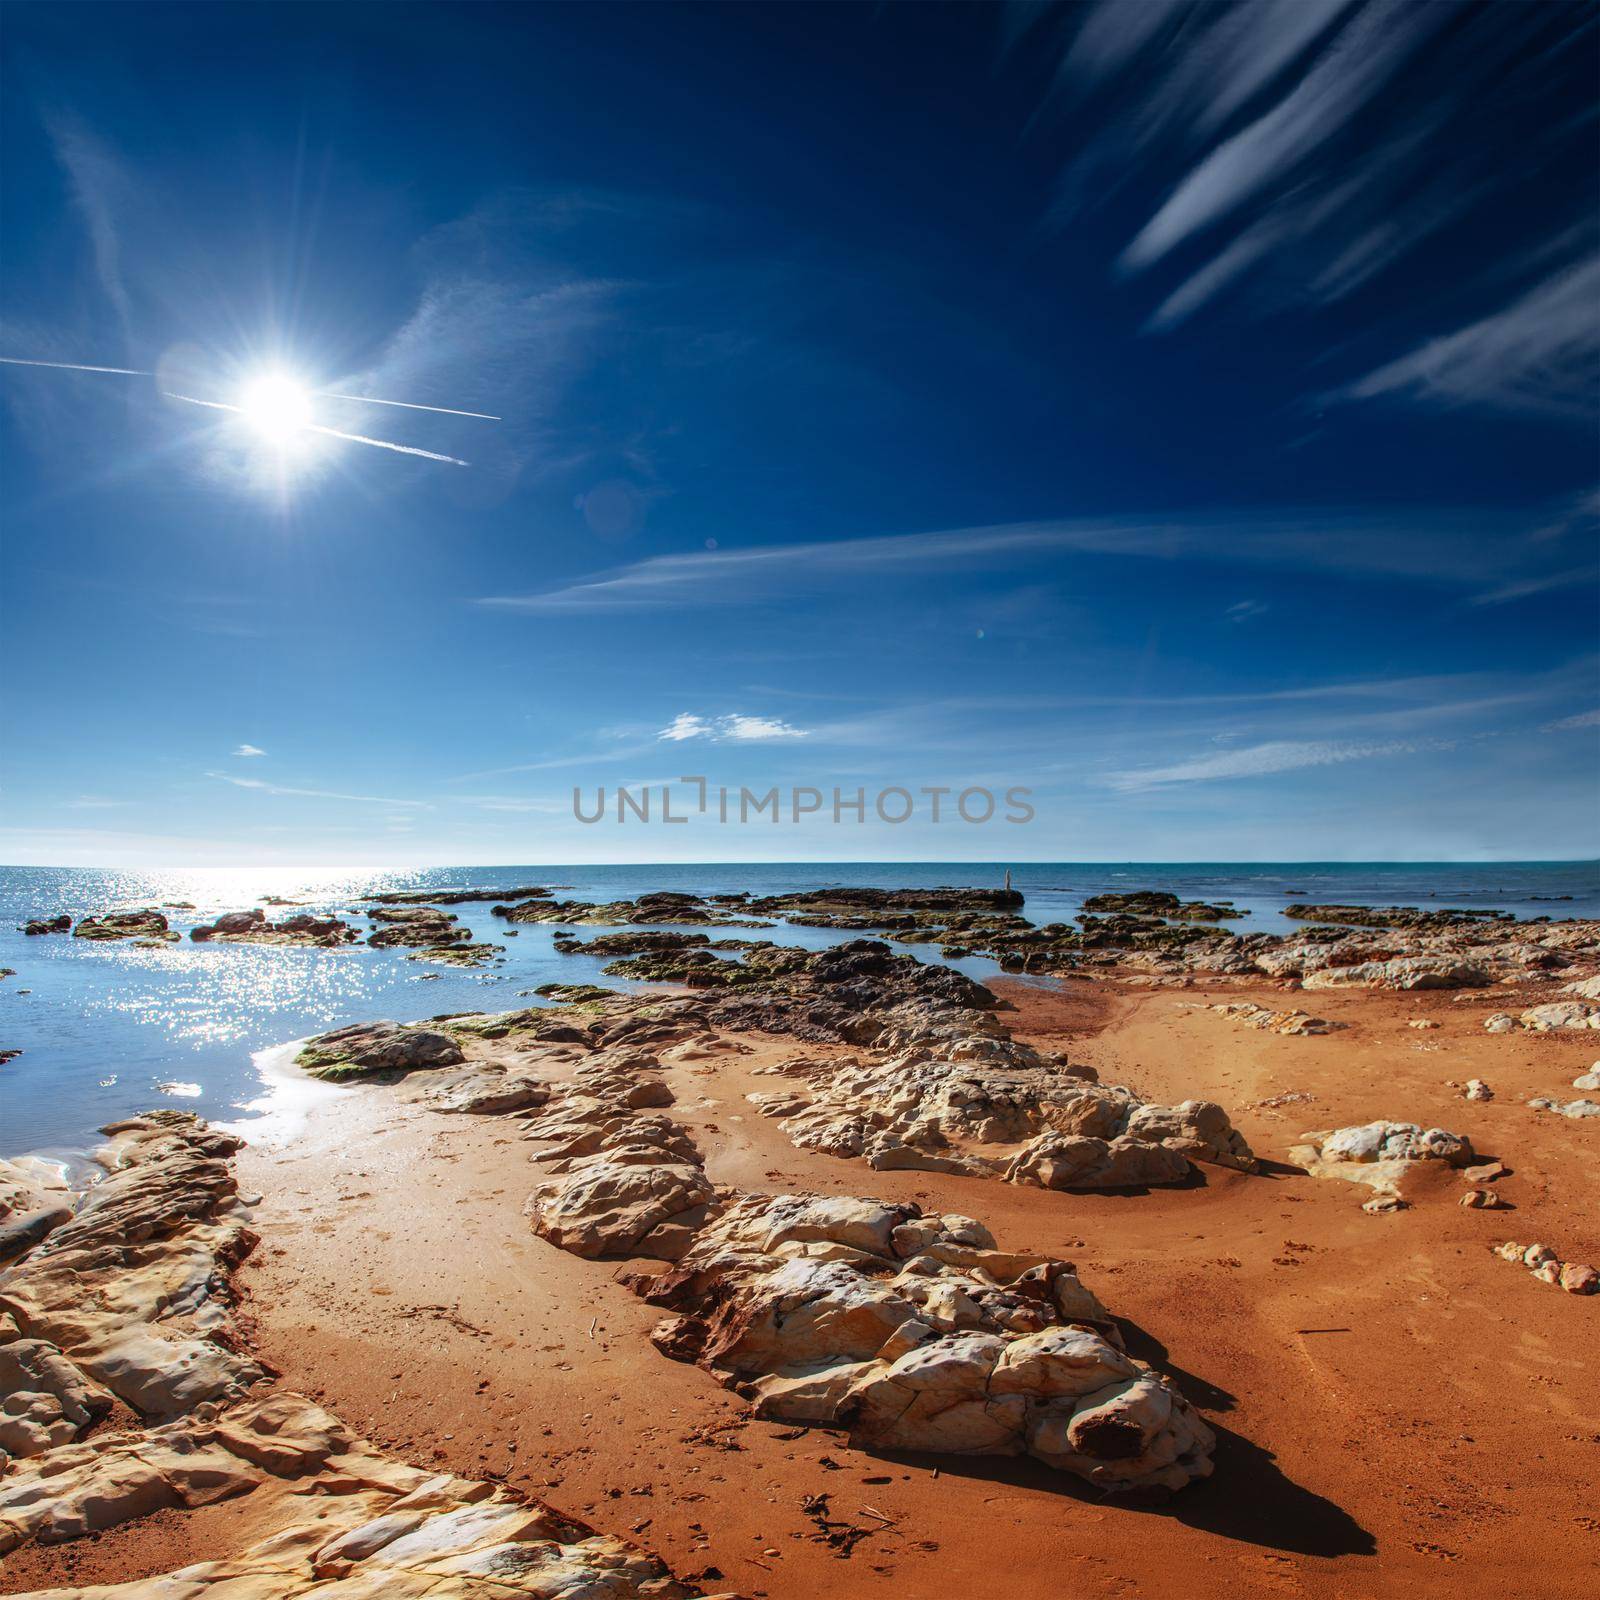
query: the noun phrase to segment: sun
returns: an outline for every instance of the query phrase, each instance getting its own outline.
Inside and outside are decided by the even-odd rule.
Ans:
[[[286,445],[312,425],[311,394],[305,387],[286,375],[274,373],[255,378],[245,386],[239,397],[239,411],[242,419],[261,439],[278,446]]]

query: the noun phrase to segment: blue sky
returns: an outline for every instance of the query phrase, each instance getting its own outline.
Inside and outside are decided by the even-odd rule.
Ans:
[[[6,699],[1,860],[53,864],[405,864],[645,859],[1429,859],[1600,855],[1600,610],[1597,603],[1596,13],[1593,6],[1266,0],[1242,7],[1124,0],[1077,6],[7,6],[0,356],[131,369],[137,376],[0,365]],[[580,825],[571,789],[664,782],[691,773],[730,785],[1031,787],[1032,824]],[[494,414],[498,422],[318,396],[309,433],[280,449],[221,410],[270,369],[322,391]]]

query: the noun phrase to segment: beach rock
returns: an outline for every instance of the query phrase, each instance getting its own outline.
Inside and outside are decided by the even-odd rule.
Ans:
[[[243,1548],[228,1548],[217,1524],[199,1562],[119,1583],[49,1591],[60,1600],[168,1600],[214,1594],[274,1600],[324,1591],[400,1598],[525,1594],[629,1600],[679,1600],[689,1594],[657,1560],[504,1488],[411,1467],[385,1457],[308,1398],[268,1388],[266,1372],[237,1353],[243,1342],[229,1324],[232,1268],[254,1241],[241,1223],[230,1161],[237,1142],[182,1113],[162,1112],[112,1125],[102,1159],[108,1175],[84,1195],[73,1218],[6,1275],[0,1295],[0,1452],[0,1556],[33,1539],[50,1544],[91,1536],[156,1513],[182,1513],[279,1485],[282,1492],[263,1494],[241,1522]],[[141,1425],[83,1434],[110,1413],[113,1393],[144,1415]],[[20,1163],[0,1163],[0,1194],[23,1193],[28,1172]]]
[[[1600,1090],[1600,1063],[1596,1063],[1589,1071],[1573,1079],[1572,1087],[1582,1090]]]
[[[211,923],[198,926],[190,932],[191,941],[201,943],[209,942],[333,948],[357,939],[356,929],[337,917],[320,917],[302,912],[272,924],[258,907],[244,911],[222,914]]]
[[[1103,893],[1088,897],[1083,903],[1083,911],[1092,914],[1122,912],[1145,916],[1210,921],[1241,918],[1246,915],[1228,903],[1215,905],[1202,902],[1182,902],[1177,895],[1166,891],[1143,890],[1131,892]]]
[[[476,968],[491,965],[502,952],[505,947],[490,943],[459,943],[455,944],[429,946],[406,957],[408,961],[433,963],[463,968]]]
[[[1593,1001],[1600,1001],[1600,974],[1566,984],[1563,987],[1563,992]]]
[[[428,1104],[440,1112],[496,1115],[546,1104],[550,1095],[550,1087],[539,1079],[498,1066],[488,1065],[471,1069],[430,1090],[425,1097]]]
[[[0,1211],[0,1268],[37,1245],[51,1232],[71,1219],[72,1211],[69,1207],[45,1204],[26,1211]]]
[[[1546,1111],[1571,1119],[1577,1120],[1600,1117],[1600,1103],[1584,1098],[1576,1099],[1565,1103],[1549,1098],[1538,1097],[1528,1100],[1527,1104],[1534,1109]]]
[[[101,1155],[109,1174],[86,1193],[72,1218],[49,1233],[47,1246],[22,1259],[0,1282],[0,1309],[10,1313],[25,1336],[52,1344],[93,1384],[108,1390],[143,1416],[160,1421],[180,1415],[202,1402],[235,1397],[261,1376],[261,1368],[233,1350],[226,1332],[232,1304],[218,1277],[219,1263],[232,1266],[255,1246],[255,1237],[241,1221],[229,1158],[239,1144],[183,1112],[156,1112],[107,1127],[112,1142]]]
[[[1580,1295],[1590,1295],[1600,1291],[1600,1272],[1591,1266],[1575,1263],[1566,1263],[1561,1268],[1559,1276],[1559,1286],[1567,1292]]]
[[[424,1070],[460,1064],[465,1058],[458,1042],[448,1033],[417,1027],[403,1027],[390,1022],[354,1024],[313,1038],[297,1053],[296,1064],[313,1076],[330,1081],[340,1081],[379,1072]]]
[[[1505,1013],[1496,1013],[1485,1019],[1483,1026],[1486,1031],[1494,1034],[1507,1033],[1515,1030],[1518,1026],[1517,1019]]]
[[[1212,1003],[1207,1009],[1255,1029],[1287,1036],[1310,1036],[1323,1035],[1342,1028],[1343,1024],[1334,1023],[1301,1010],[1276,1010],[1249,1002]]]
[[[1291,1153],[1313,1175],[1359,1183],[1374,1189],[1375,1201],[1403,1201],[1401,1187],[1420,1163],[1438,1161],[1454,1167],[1469,1166],[1474,1156],[1469,1138],[1437,1128],[1424,1129],[1415,1124],[1381,1120],[1331,1131],[1307,1133]],[[1397,1206],[1368,1202],[1364,1209],[1391,1210]]]
[[[1485,1081],[1477,1078],[1470,1078],[1463,1089],[1464,1098],[1470,1101],[1481,1102],[1493,1101],[1494,1092]]]
[[[437,912],[431,917],[408,917],[390,922],[368,937],[367,944],[375,948],[425,948],[472,943],[472,930],[459,925],[457,919],[442,912]]]
[[[113,912],[81,919],[72,932],[75,938],[99,941],[135,939],[163,942],[176,941],[180,936],[171,930],[164,915],[155,909],[125,912]]]
[[[22,925],[21,930],[27,936],[37,936],[69,931],[72,927],[72,920],[69,914],[63,913],[50,918],[30,919]]]
[[[366,903],[388,906],[427,905],[437,906],[475,902],[517,901],[547,897],[551,892],[550,888],[539,886],[524,886],[509,888],[448,888],[432,890],[411,890],[389,891],[363,897]]]
[[[1324,990],[1348,987],[1379,987],[1404,991],[1481,986],[1489,981],[1489,974],[1483,967],[1467,963],[1448,955],[1419,955],[1356,963],[1350,966],[1331,966],[1305,974],[1302,986],[1308,990]]]
[[[1213,1436],[1172,1385],[1126,1354],[1114,1323],[1065,1262],[997,1251],[970,1218],[925,1216],[916,1205],[736,1194],[700,1229],[678,1265],[633,1285],[648,1301],[679,1313],[655,1342],[678,1359],[693,1359],[752,1400],[763,1417],[848,1428],[854,1448],[968,1455],[1029,1455],[1110,1490],[1137,1486],[1175,1489],[1209,1472]]]
[[[1537,1032],[1579,1029],[1600,1028],[1600,1005],[1580,1000],[1547,1003],[1530,1008],[1522,1013],[1519,1020],[1524,1028]]]

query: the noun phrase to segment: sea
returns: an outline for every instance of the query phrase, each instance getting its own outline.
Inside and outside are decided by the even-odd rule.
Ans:
[[[1007,868],[991,863],[850,863],[463,867],[398,872],[274,869],[139,871],[0,867],[0,967],[14,970],[0,981],[0,1051],[21,1051],[0,1069],[0,1155],[32,1154],[76,1162],[106,1122],[158,1106],[190,1109],[214,1119],[244,1124],[271,1105],[266,1080],[273,1047],[345,1024],[382,1018],[411,1022],[451,1012],[504,1010],[543,1003],[528,991],[551,981],[596,983],[627,991],[640,985],[603,975],[601,960],[554,950],[557,930],[587,938],[603,929],[518,924],[515,938],[484,902],[451,907],[478,939],[505,944],[503,963],[481,971],[435,967],[360,943],[332,950],[193,943],[186,936],[193,926],[278,896],[311,911],[343,913],[365,932],[363,897],[391,890],[546,886],[562,899],[615,902],[655,890],[766,895],[843,885],[1000,887]],[[1157,887],[1189,899],[1228,900],[1247,915],[1233,927],[1278,932],[1293,926],[1281,913],[1290,900],[1489,909],[1529,916],[1600,918],[1600,861],[1500,863],[1030,863],[1011,867],[1011,883],[1025,895],[1024,915],[1039,923],[1072,920],[1092,893]],[[19,931],[27,918],[177,904],[194,908],[165,912],[183,941],[152,949]],[[754,936],[817,949],[857,935],[781,924]],[[995,963],[976,958],[950,963],[981,981],[997,974]]]

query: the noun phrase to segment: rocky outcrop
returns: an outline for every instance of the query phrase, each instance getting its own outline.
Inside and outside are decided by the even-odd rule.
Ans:
[[[166,917],[158,910],[138,910],[125,912],[110,912],[81,919],[72,931],[75,938],[98,941],[129,939],[163,942],[176,941],[180,936],[170,929]]]
[[[1353,987],[1382,988],[1400,990],[1441,989],[1482,986],[1490,981],[1490,973],[1482,966],[1469,963],[1450,955],[1418,955],[1355,963],[1347,966],[1327,966],[1305,973],[1302,983],[1306,990],[1323,990]]]
[[[53,1589],[54,1600],[149,1600],[153,1595],[281,1600],[327,1591],[374,1596],[604,1596],[608,1600],[676,1600],[689,1594],[658,1560],[508,1489],[411,1466],[387,1458],[301,1394],[270,1389],[265,1371],[243,1354],[231,1318],[230,1269],[253,1244],[228,1162],[238,1143],[189,1116],[169,1111],[107,1128],[106,1177],[83,1196],[74,1215],[0,1281],[0,1447],[10,1458],[0,1479],[0,1556],[33,1539],[48,1545],[102,1533],[153,1513],[193,1510],[247,1495],[255,1498],[249,1546],[163,1575],[85,1589]],[[118,1399],[130,1410],[134,1426],[110,1427]],[[0,1180],[16,1191],[27,1172],[8,1165]]]
[[[1395,1209],[1402,1200],[1402,1185],[1420,1163],[1441,1162],[1451,1167],[1467,1167],[1475,1158],[1469,1138],[1437,1128],[1424,1129],[1412,1123],[1378,1120],[1370,1123],[1303,1135],[1303,1143],[1294,1147],[1291,1155],[1317,1177],[1337,1178],[1368,1186],[1375,1191],[1375,1201],[1368,1201],[1368,1209]]]
[[[457,917],[434,906],[418,906],[399,909],[380,909],[369,914],[372,919],[382,925],[366,939],[368,944],[376,948],[438,948],[456,944],[470,944],[473,931],[459,925]]]
[[[160,1422],[185,1414],[203,1401],[233,1399],[261,1377],[261,1368],[235,1352],[229,1330],[230,1300],[222,1274],[252,1249],[256,1240],[243,1220],[229,1159],[239,1142],[180,1112],[155,1112],[107,1127],[111,1142],[99,1157],[108,1175],[87,1193],[69,1220],[47,1232],[40,1245],[0,1280],[0,1310],[9,1313],[25,1338],[39,1343],[80,1373],[85,1392],[112,1394],[144,1419]],[[48,1434],[58,1425],[46,1417],[50,1396],[42,1392],[29,1402],[29,1417]],[[72,1408],[57,1396],[60,1417],[71,1420]],[[54,1357],[40,1369],[60,1374]]]
[[[478,902],[503,902],[527,900],[549,896],[552,891],[543,885],[505,888],[447,888],[431,890],[388,891],[364,897],[364,903],[395,906],[422,905],[438,906]]]
[[[352,1025],[317,1036],[306,1043],[296,1056],[296,1065],[316,1077],[335,1082],[387,1072],[406,1072],[458,1065],[465,1059],[458,1041],[448,1033],[423,1027],[405,1027],[386,1021]]]
[[[1156,918],[1211,921],[1240,918],[1248,914],[1238,910],[1229,902],[1214,904],[1199,901],[1183,902],[1179,896],[1165,891],[1144,890],[1132,892],[1104,893],[1091,896],[1083,902],[1083,911],[1092,914],[1120,912]]]
[[[495,963],[504,950],[503,946],[490,943],[460,943],[432,946],[412,953],[406,959],[416,962],[425,962],[462,968],[480,968]]]
[[[1434,909],[1426,910],[1408,907],[1368,907],[1344,904],[1318,904],[1292,903],[1283,908],[1285,917],[1325,924],[1374,928],[1417,930],[1438,930],[1477,926],[1486,923],[1516,923],[1516,917],[1510,912],[1495,910]]]
[[[1323,1035],[1340,1029],[1345,1025],[1314,1016],[1300,1009],[1277,1010],[1251,1002],[1225,1002],[1211,1004],[1207,1009],[1251,1028],[1286,1036],[1304,1036]]]
[[[48,918],[29,919],[22,925],[20,931],[29,936],[39,936],[68,931],[72,928],[72,920],[69,914],[64,913]]]
[[[210,942],[331,948],[354,941],[357,937],[356,929],[338,917],[320,917],[304,912],[273,923],[258,909],[222,914],[213,923],[196,926],[189,936],[193,942]]]
[[[665,1271],[622,1276],[646,1301],[673,1313],[651,1336],[664,1355],[694,1361],[773,1419],[845,1429],[856,1448],[964,1455],[1026,1455],[1109,1490],[1180,1487],[1211,1472],[1212,1433],[1171,1382],[1127,1354],[1117,1325],[1066,1261],[998,1249],[987,1229],[967,1217],[927,1215],[917,1206],[835,1196],[763,1195],[715,1188],[691,1137],[669,1117],[640,1109],[639,1093],[654,1077],[651,1056],[614,1048],[599,1053],[526,1132],[548,1145],[537,1157],[553,1174],[529,1203],[534,1231],[554,1245],[584,1256],[642,1256],[672,1263]]]

